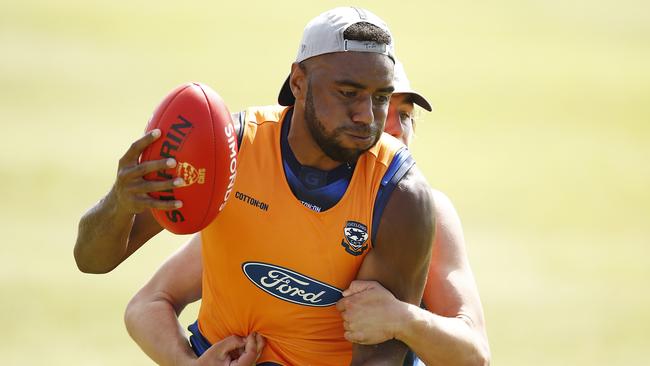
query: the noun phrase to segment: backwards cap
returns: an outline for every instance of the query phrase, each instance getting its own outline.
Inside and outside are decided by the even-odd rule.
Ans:
[[[338,7],[325,12],[310,21],[305,27],[295,62],[300,62],[312,57],[335,52],[371,52],[384,54],[394,60],[394,54],[392,36],[385,22],[376,15],[365,9],[350,7]],[[370,41],[348,40],[344,38],[344,33],[351,25],[362,22],[369,23],[378,27],[390,35],[391,40],[388,45]],[[295,99],[289,85],[289,77],[287,77],[280,91],[278,98],[279,104],[285,106],[294,105]]]
[[[428,101],[423,96],[412,89],[404,68],[402,63],[398,60],[396,60],[394,71],[394,76],[393,81],[395,89],[393,93],[406,93],[411,94],[412,101],[416,104],[428,111],[432,111],[432,107]]]

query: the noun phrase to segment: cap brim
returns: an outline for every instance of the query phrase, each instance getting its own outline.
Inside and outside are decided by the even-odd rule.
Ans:
[[[293,106],[295,103],[295,98],[291,90],[290,85],[290,74],[286,79],[279,93],[278,98],[278,103],[283,106]]]
[[[428,101],[422,96],[419,94],[415,92],[411,91],[410,93],[412,96],[413,102],[421,107],[426,110],[430,112],[432,111],[432,107]]]
[[[411,89],[403,89],[399,88],[392,93],[394,94],[410,94],[410,98],[412,102],[418,105],[424,109],[430,112],[432,111],[432,107],[430,103],[421,95],[415,91]]]

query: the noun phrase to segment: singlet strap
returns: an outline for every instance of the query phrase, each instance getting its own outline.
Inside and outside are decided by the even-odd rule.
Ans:
[[[241,145],[243,138],[246,125],[245,121],[246,111],[244,110],[238,113],[239,119],[239,123],[240,125],[237,138],[238,143],[238,147],[241,147]]]
[[[375,202],[374,206],[372,222],[372,235],[371,239],[374,246],[382,214],[392,193],[399,182],[415,163],[414,159],[410,153],[408,148],[404,147],[395,154],[388,169],[382,178]]]

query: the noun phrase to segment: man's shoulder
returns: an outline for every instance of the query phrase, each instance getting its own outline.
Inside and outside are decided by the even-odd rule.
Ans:
[[[243,121],[247,122],[251,122],[257,124],[261,124],[265,122],[279,122],[284,114],[290,107],[288,107],[277,105],[268,105],[264,106],[252,106],[245,109],[239,113],[243,113]]]
[[[443,192],[436,189],[431,188],[431,194],[433,199],[435,203],[435,213],[436,221],[454,220],[454,221],[458,220],[458,215],[453,203],[451,199]]]
[[[246,108],[238,112],[231,113],[231,118],[233,122],[238,139],[238,143],[241,147],[246,133],[251,137],[255,135],[257,130],[257,127],[262,125],[271,126],[279,126],[286,113],[292,107],[286,107],[278,105],[269,105],[267,106],[254,106]]]
[[[378,238],[380,241],[393,240],[400,242],[399,247],[406,249],[411,245],[424,246],[430,245],[435,227],[435,208],[433,192],[422,172],[418,169],[417,165],[413,165],[398,183],[391,195],[381,219]]]
[[[434,192],[423,174],[416,165],[413,165],[398,183],[391,199],[395,201],[392,206],[394,210],[398,212],[404,210],[402,215],[397,215],[397,217],[408,217],[414,219],[415,222],[427,221],[434,217],[435,205]]]
[[[459,252],[464,253],[464,238],[462,226],[460,218],[456,209],[450,198],[444,193],[438,190],[432,189],[432,195],[435,202],[434,212],[436,229],[434,242],[439,251],[445,251],[445,253],[455,253]],[[455,259],[460,257],[454,254]],[[466,255],[462,254],[463,258]]]
[[[231,113],[231,118],[237,127],[248,122],[258,123],[257,124],[268,121],[272,121],[277,122],[289,107],[286,107],[278,105],[268,105],[266,106],[251,106],[237,112]]]

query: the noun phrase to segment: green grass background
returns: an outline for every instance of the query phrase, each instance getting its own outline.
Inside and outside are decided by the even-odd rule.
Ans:
[[[373,9],[390,24],[397,41],[397,50],[415,86],[435,104],[434,113],[421,113],[413,151],[431,184],[451,196],[463,220],[469,253],[484,304],[494,365],[648,365],[650,338],[650,67],[650,2],[637,0],[456,1],[406,2],[359,1],[355,4]],[[269,2],[264,1],[5,1],[0,9],[0,188],[3,195],[0,212],[0,365],[151,365],[128,336],[121,320],[125,304],[158,265],[187,238],[161,234],[109,276],[84,275],[77,271],[72,254],[78,219],[112,185],[119,156],[142,131],[153,109],[168,90],[185,81],[198,80],[213,86],[235,111],[249,105],[272,103],[295,55],[302,28],[310,18],[342,1]],[[187,324],[197,315],[195,305],[181,318]]]

